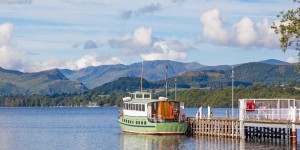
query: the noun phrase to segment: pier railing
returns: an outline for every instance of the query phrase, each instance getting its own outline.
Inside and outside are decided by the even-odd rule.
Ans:
[[[288,120],[293,121],[291,120],[295,119],[295,121],[300,121],[300,109],[292,108],[286,109],[288,108],[283,108],[279,109],[254,109],[250,111],[249,111],[246,109],[242,110],[245,114],[243,119],[248,119],[265,120]]]

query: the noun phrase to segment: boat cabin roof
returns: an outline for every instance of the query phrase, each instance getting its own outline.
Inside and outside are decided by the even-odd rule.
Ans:
[[[133,92],[135,93],[130,93],[130,96],[132,100],[137,99],[146,99],[150,100],[151,98],[151,93],[145,92]]]
[[[168,100],[168,98],[164,97],[160,97],[157,99],[152,99],[151,97],[151,93],[147,92],[133,92],[135,93],[130,93],[130,97],[127,97],[123,98],[124,103],[128,103],[131,104],[131,103],[138,104],[146,104],[154,102],[165,101],[171,101],[173,100]]]
[[[149,100],[142,99],[144,100],[133,100],[126,102],[123,103],[127,103],[132,104],[130,103],[137,104],[146,104],[154,102],[158,102],[160,100],[153,99],[149,99],[151,100],[147,99]]]

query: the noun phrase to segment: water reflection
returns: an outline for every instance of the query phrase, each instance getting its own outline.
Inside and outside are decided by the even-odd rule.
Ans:
[[[158,149],[162,150],[167,149],[185,149],[185,142],[188,138],[185,136],[162,136],[146,135],[134,134],[120,133],[120,139],[121,149],[131,150],[142,149],[147,150]]]
[[[185,136],[160,136],[144,135],[134,134],[120,133],[120,149],[132,150],[141,149],[148,150],[157,149],[162,150],[169,149],[173,150],[174,149],[187,149],[208,150],[206,149],[221,150],[227,149],[236,150],[240,150],[255,149],[259,150],[270,149],[276,150],[289,149],[297,149],[300,145],[298,145],[295,148],[286,141],[248,141],[236,139],[216,137],[202,136],[189,137]]]
[[[197,137],[192,137],[195,139],[196,149],[203,150],[212,149],[216,150],[221,149],[243,149],[241,148],[240,147],[240,141],[238,139],[224,138],[213,137],[205,136],[195,136]]]
[[[294,147],[290,145],[288,141],[248,141],[236,139],[226,138],[213,137],[205,136],[196,136],[194,137],[193,137],[195,144],[196,144],[195,149],[203,150],[210,149],[218,150],[225,149],[239,150],[256,149],[260,150],[265,149],[281,150],[284,149],[294,149],[300,146],[300,145],[298,145]]]

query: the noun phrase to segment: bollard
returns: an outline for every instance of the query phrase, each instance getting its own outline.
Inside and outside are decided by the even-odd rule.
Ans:
[[[226,110],[225,115],[226,113],[226,118],[228,118],[228,110]]]
[[[211,116],[211,110],[209,105],[208,108],[208,113],[207,117],[210,118]]]

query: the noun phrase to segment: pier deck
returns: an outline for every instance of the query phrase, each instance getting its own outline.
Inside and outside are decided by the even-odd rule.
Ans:
[[[196,117],[188,117],[187,120],[189,125],[187,133],[189,135],[196,136],[201,135],[205,136],[218,137],[252,140],[265,140],[272,141],[276,140],[283,141],[291,141],[292,144],[296,144],[297,138],[296,129],[300,129],[300,109],[295,109],[300,107],[300,101],[292,99],[240,99],[239,102],[239,116],[236,118],[214,117],[213,118],[209,107],[208,110],[207,117],[202,117],[202,107],[198,110]],[[259,106],[255,109],[254,105]]]

